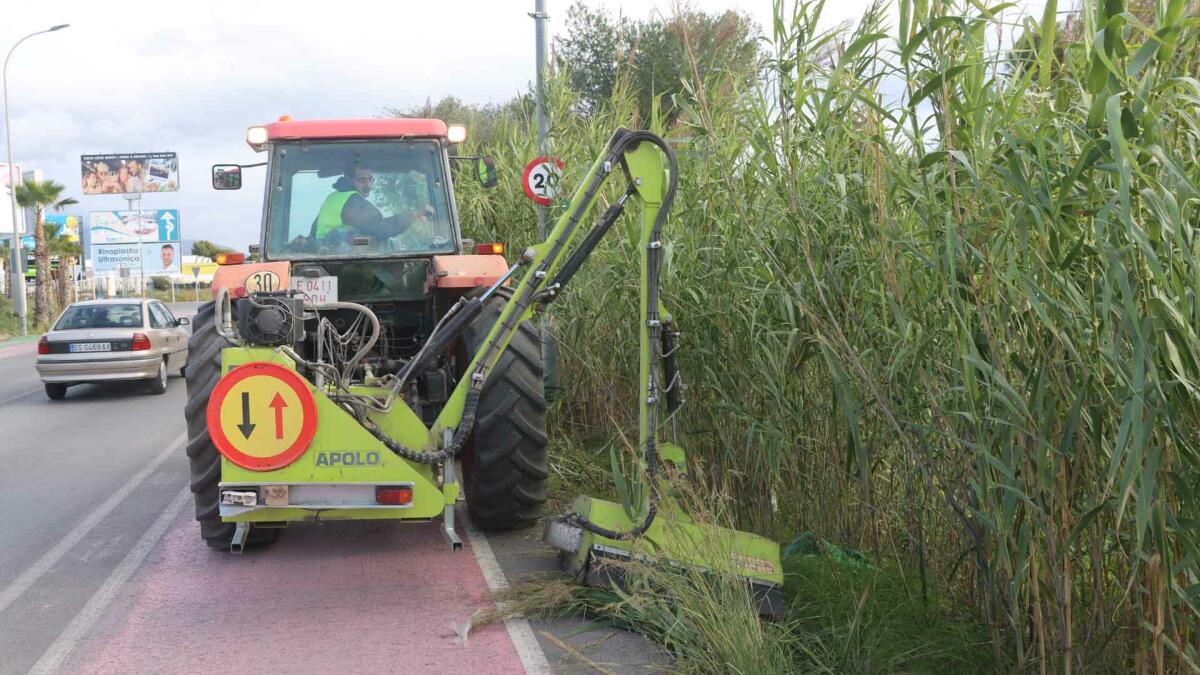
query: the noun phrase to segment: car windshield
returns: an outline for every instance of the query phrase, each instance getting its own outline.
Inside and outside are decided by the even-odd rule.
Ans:
[[[73,305],[66,310],[55,325],[53,330],[98,329],[103,328],[144,327],[141,306],[133,303],[123,304]]]
[[[271,172],[268,209],[267,257],[273,259],[339,258],[453,252],[454,246],[449,197],[440,145],[432,140],[280,143],[275,146]]]

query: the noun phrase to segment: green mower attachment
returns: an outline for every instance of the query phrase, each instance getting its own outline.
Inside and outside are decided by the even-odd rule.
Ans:
[[[543,303],[555,298],[623,210],[628,197],[641,202],[638,247],[640,254],[639,335],[639,444],[641,468],[648,490],[635,509],[591,497],[578,497],[571,512],[547,523],[543,540],[560,550],[564,569],[580,575],[587,584],[602,585],[621,581],[622,566],[604,564],[613,560],[648,560],[720,574],[732,572],[746,579],[762,616],[783,616],[781,555],[777,542],[755,535],[692,520],[673,497],[668,482],[659,475],[660,459],[670,463],[676,472],[686,473],[686,459],[681,447],[659,441],[659,429],[681,405],[683,384],[675,364],[678,334],[673,320],[660,299],[661,232],[675,195],[677,167],[673,151],[663,139],[651,133],[618,130],[610,140],[605,154],[597,160],[545,244],[537,252],[551,259],[539,281],[545,279]],[[608,209],[559,270],[554,257],[561,251],[598,195],[601,184],[618,165],[628,180],[625,193]]]
[[[785,610],[782,594],[783,579],[779,546],[775,541],[753,534],[693,521],[680,511],[669,515],[659,514],[644,534],[635,539],[612,539],[584,529],[566,520],[552,520],[547,523],[543,541],[560,550],[560,561],[564,570],[575,575],[588,585],[602,587],[623,585],[625,573],[620,561],[642,561],[709,571],[715,574],[736,573],[745,579],[760,615],[774,619],[782,618]],[[592,523],[617,532],[628,531],[635,527],[620,504],[580,495],[573,504],[572,511]]]

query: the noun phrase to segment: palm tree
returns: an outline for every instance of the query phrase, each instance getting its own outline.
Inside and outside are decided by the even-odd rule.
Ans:
[[[44,326],[49,322],[51,315],[49,289],[50,273],[49,275],[50,258],[46,240],[45,223],[45,212],[48,207],[58,211],[67,206],[78,204],[77,200],[70,198],[61,198],[66,186],[51,180],[43,181],[31,180],[18,185],[16,191],[17,204],[25,208],[33,208],[37,225],[34,227],[36,278],[34,326]]]
[[[56,232],[57,226],[50,224],[44,225],[48,253],[52,256],[57,256],[59,260],[57,275],[58,309],[63,309],[70,303],[74,292],[74,266],[82,255],[81,245],[77,238],[73,238]]]

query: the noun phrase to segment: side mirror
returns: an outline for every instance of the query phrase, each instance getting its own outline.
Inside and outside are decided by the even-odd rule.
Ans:
[[[498,180],[493,157],[481,157],[477,160],[476,167],[476,171],[477,177],[482,187],[486,189],[494,188],[498,184]]]
[[[216,190],[236,190],[242,187],[241,165],[231,165],[219,164],[212,166],[212,187]]]
[[[186,318],[179,318],[175,321],[177,326],[185,326],[191,324],[190,319]]]

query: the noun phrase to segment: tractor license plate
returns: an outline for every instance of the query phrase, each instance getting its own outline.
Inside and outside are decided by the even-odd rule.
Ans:
[[[292,289],[307,296],[306,301],[314,305],[322,305],[338,301],[338,280],[337,276],[301,277],[292,276],[291,281]]]
[[[108,342],[95,342],[91,343],[71,343],[69,346],[69,353],[98,352],[107,352],[111,351],[111,344]]]

